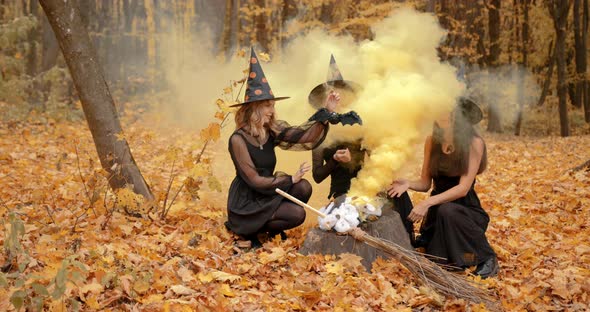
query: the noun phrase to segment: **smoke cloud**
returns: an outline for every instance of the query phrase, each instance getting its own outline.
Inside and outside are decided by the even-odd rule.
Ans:
[[[307,102],[307,96],[313,87],[326,81],[330,54],[334,55],[344,79],[358,82],[364,88],[355,98],[343,93],[343,111],[356,110],[363,119],[364,126],[332,126],[328,140],[363,138],[363,144],[371,153],[358,177],[353,183],[351,193],[371,197],[383,189],[394,179],[403,173],[409,162],[413,162],[421,150],[422,143],[431,130],[433,121],[440,116],[451,111],[457,97],[464,91],[465,87],[455,76],[456,68],[439,60],[436,49],[445,34],[434,16],[409,9],[398,9],[389,17],[373,27],[374,39],[358,43],[348,36],[334,36],[318,30],[292,40],[283,50],[273,55],[270,63],[263,64],[263,69],[276,96],[291,96],[288,100],[277,102],[276,106],[278,118],[296,124],[304,123],[315,110]],[[183,58],[182,63],[170,63],[165,77],[175,96],[169,103],[169,116],[176,122],[180,121],[200,129],[213,120],[214,102],[220,95],[231,79],[239,79],[248,62],[242,58],[235,58],[220,64],[208,49],[199,49],[201,41],[184,45],[185,52],[199,57]],[[231,122],[223,133],[224,137],[216,147],[220,158],[216,159],[217,174],[228,179],[222,183],[228,186],[234,173],[227,151],[227,138],[234,128]],[[311,153],[278,152],[278,170],[293,173],[302,161],[311,161]],[[316,200],[325,202],[329,182],[324,182],[319,192],[314,192]],[[171,44],[170,52],[178,54],[177,48]]]
[[[520,110],[519,104],[522,100],[523,107],[527,107],[536,104],[539,98],[541,91],[533,74],[524,67],[516,65],[506,65],[495,69],[481,70],[472,70],[467,73],[466,79],[468,83],[466,94],[477,102],[485,112],[492,103],[499,114],[503,127],[508,128],[513,127],[517,115]]]
[[[375,39],[360,45],[359,52],[360,61],[364,66],[364,89],[353,107],[364,119],[363,135],[365,147],[371,151],[371,155],[357,179],[352,183],[351,194],[372,196],[383,189],[400,173],[415,154],[416,146],[420,146],[431,129],[434,120],[442,115],[450,112],[454,106],[455,100],[464,90],[464,85],[456,79],[456,69],[450,65],[439,61],[436,48],[446,34],[433,15],[421,13],[407,9],[398,11],[374,27]]]

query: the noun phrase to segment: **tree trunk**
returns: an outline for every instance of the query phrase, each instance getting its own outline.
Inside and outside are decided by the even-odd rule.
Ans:
[[[553,18],[554,26],[556,33],[556,48],[555,48],[557,67],[558,81],[557,86],[557,90],[559,101],[560,133],[564,137],[570,134],[567,110],[567,97],[566,68],[565,42],[566,38],[566,25],[569,8],[571,1],[553,0],[550,4],[550,8]]]
[[[269,52],[269,41],[268,34],[269,30],[267,28],[267,20],[265,0],[256,0],[256,5],[261,12],[254,17],[254,23],[256,35],[256,41],[261,47],[264,51]]]
[[[571,47],[566,44],[565,46],[566,52],[566,66],[567,94],[570,100],[570,102],[574,107],[579,108],[579,107],[575,101],[576,97],[576,85],[575,81],[576,77],[575,58],[575,48]],[[566,42],[567,40],[567,32],[568,34],[567,23],[566,25]]]
[[[39,31],[39,25],[38,25],[31,29],[28,35],[28,41],[30,45],[27,52],[26,73],[32,77],[36,75],[37,71],[37,43]],[[38,5],[36,1],[31,1],[29,5],[30,5],[29,10],[29,14],[36,17],[38,20],[38,13],[37,7]]]
[[[295,0],[285,0],[283,5],[282,12],[282,24],[284,24],[291,20],[293,18],[297,16],[298,9],[297,8],[297,4]]]
[[[490,42],[490,47],[488,57],[488,70],[497,67],[500,53],[500,45],[499,41],[500,35],[500,16],[501,0],[491,0],[489,7],[489,15],[488,22]],[[491,132],[502,132],[501,115],[498,107],[494,99],[490,95],[488,106],[488,125],[487,130]]]
[[[551,84],[551,80],[552,78],[555,65],[555,61],[556,59],[554,49],[554,44],[552,40],[549,44],[548,62],[547,69],[547,73],[545,77],[545,81],[543,85],[542,91],[537,104],[538,106],[542,106],[543,105],[550,86]]]
[[[322,5],[319,19],[325,26],[328,30],[332,23],[333,19],[333,13],[335,8],[333,2],[329,2],[327,3],[323,3]]]
[[[529,29],[529,8],[530,0],[522,0],[522,7],[524,18],[522,28],[522,47],[521,45],[522,53],[522,63],[521,61],[522,68],[526,68],[528,61],[528,51]],[[515,128],[515,135],[519,137],[520,133],[522,124],[524,105],[524,87],[525,89],[524,82],[525,78],[524,71],[519,71],[519,85],[518,94],[519,108]]]
[[[231,46],[232,24],[233,0],[226,0],[225,12],[224,19],[223,28],[219,48],[219,54],[223,55],[226,58]]]
[[[6,10],[6,0],[0,0],[0,21],[4,21],[4,17]]]
[[[79,9],[73,1],[50,0],[41,0],[40,2],[55,33],[82,104],[83,109],[103,168],[110,174],[108,180],[112,189],[119,189],[131,183],[135,192],[150,200],[154,197],[134,160],[126,140],[123,136],[121,125],[115,107],[114,102],[104,77],[104,73],[98,62],[98,58],[91,44],[88,33],[81,19]]]
[[[584,54],[583,63],[583,92],[584,95],[582,99],[584,109],[585,117],[585,121],[590,124],[590,83],[588,80],[586,70],[587,72],[587,58],[586,60],[587,50],[588,29],[589,21],[589,7],[588,0],[583,0],[583,12],[582,35],[582,49]]]
[[[372,246],[359,242],[347,235],[339,235],[333,231],[327,232],[315,227],[309,231],[303,244],[298,253],[305,255],[313,254],[336,255],[344,253],[352,253],[362,257],[361,262],[368,272],[371,270],[373,261],[378,257],[386,259],[388,255]],[[395,211],[391,205],[385,205],[382,209],[383,213],[381,217],[375,221],[367,222],[362,223],[359,227],[370,235],[384,239],[395,243],[409,250],[413,249],[410,242],[409,236],[405,229],[400,217],[399,213]]]
[[[435,13],[435,0],[428,0],[427,2],[426,0],[426,5],[425,10],[426,12]]]
[[[48,21],[46,16],[43,13],[40,17],[42,21],[42,52],[41,59],[42,57],[41,71],[45,72],[51,68],[56,65],[57,59],[59,52],[59,46],[58,44],[52,28]]]
[[[583,42],[583,25],[581,25],[581,0],[574,0],[573,9],[574,33],[575,56],[576,70],[575,91],[574,106],[578,107],[582,107],[583,98],[585,94],[585,79],[584,79],[586,67],[586,52],[585,45]]]
[[[475,24],[476,32],[478,36],[477,49],[479,55],[477,63],[478,63],[480,69],[485,68],[485,62],[487,58],[487,52],[485,46],[485,33],[486,31],[484,15],[484,6],[480,5],[478,1],[477,7],[478,13],[478,19]]]

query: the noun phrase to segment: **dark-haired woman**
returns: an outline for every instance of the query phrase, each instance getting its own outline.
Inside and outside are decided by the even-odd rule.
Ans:
[[[458,104],[451,114],[435,122],[433,134],[426,139],[424,150],[424,160],[420,179],[413,181],[400,180],[393,182],[388,191],[389,196],[398,196],[408,190],[426,192],[433,186],[430,197],[414,206],[408,217],[413,222],[423,220],[417,244],[425,248],[427,254],[447,259],[447,264],[462,268],[476,265],[475,274],[485,278],[496,275],[498,270],[497,258],[484,233],[490,220],[488,215],[483,209],[474,188],[476,176],[484,171],[487,165],[487,153],[484,140],[472,126],[482,120],[482,113],[475,103],[465,98],[461,98]]]

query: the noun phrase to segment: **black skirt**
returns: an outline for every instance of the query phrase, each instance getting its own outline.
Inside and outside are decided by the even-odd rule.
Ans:
[[[428,254],[447,259],[446,263],[454,266],[463,267],[476,265],[496,255],[491,247],[485,235],[490,218],[481,206],[480,201],[474,189],[475,181],[466,196],[447,203],[430,207],[421,229],[421,236],[420,241],[424,243]],[[436,195],[458,185],[460,177],[439,176],[434,179],[434,189],[431,195]]]

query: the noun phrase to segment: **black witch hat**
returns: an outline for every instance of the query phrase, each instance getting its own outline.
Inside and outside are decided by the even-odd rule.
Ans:
[[[247,81],[247,85],[245,93],[244,102],[238,104],[230,105],[230,107],[234,107],[243,105],[258,101],[269,100],[279,101],[290,97],[275,97],[265,76],[260,63],[253,48],[251,48],[251,54],[249,68],[249,73]]]
[[[329,90],[334,89],[341,89],[348,90],[352,92],[356,92],[361,88],[359,84],[352,81],[344,80],[342,75],[336,64],[335,58],[332,54],[331,56],[327,81],[313,88],[308,97],[308,100],[311,105],[316,108],[322,108],[324,105],[324,101]]]
[[[476,124],[480,122],[483,118],[483,112],[476,103],[472,100],[466,97],[460,97],[458,101],[458,105],[457,110],[472,124]]]

